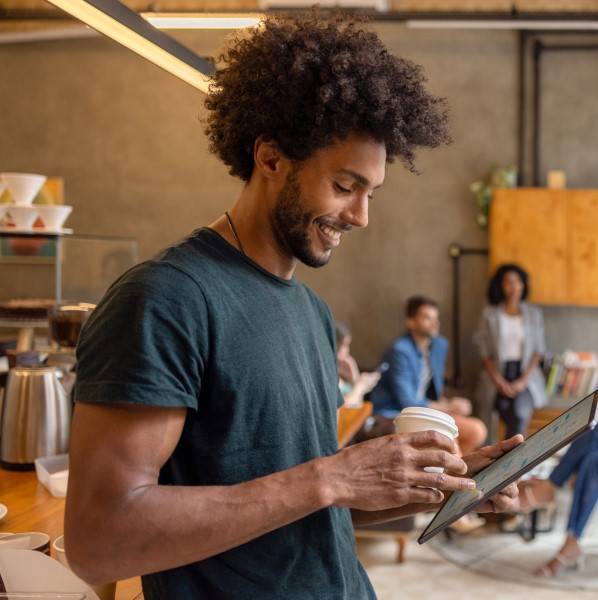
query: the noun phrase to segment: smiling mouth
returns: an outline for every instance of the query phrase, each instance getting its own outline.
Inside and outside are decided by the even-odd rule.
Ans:
[[[318,223],[318,227],[323,234],[331,240],[337,242],[339,241],[341,236],[341,232],[334,229],[322,223]]]

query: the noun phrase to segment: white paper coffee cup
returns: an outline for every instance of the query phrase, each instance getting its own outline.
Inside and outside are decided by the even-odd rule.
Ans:
[[[395,417],[394,421],[395,431],[398,433],[412,433],[422,431],[433,430],[453,440],[458,436],[458,429],[454,419],[446,413],[425,407],[409,407],[402,410],[400,414]],[[441,473],[445,470],[440,467],[425,467],[424,471]]]

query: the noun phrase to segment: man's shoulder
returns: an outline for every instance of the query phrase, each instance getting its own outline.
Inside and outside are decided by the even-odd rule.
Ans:
[[[163,249],[152,257],[139,263],[120,276],[110,287],[108,291],[110,296],[124,293],[129,296],[159,293],[173,297],[191,294],[199,287],[204,288],[211,282],[225,279],[226,273],[232,271],[226,267],[226,261],[219,256],[217,240],[214,241],[204,228],[194,232],[185,238]]]
[[[438,348],[441,349],[447,349],[449,345],[449,342],[447,338],[441,335],[438,335],[433,338],[432,344]]]
[[[413,339],[409,333],[405,333],[394,340],[392,346],[394,350],[399,352],[412,354],[416,348],[415,343]]]

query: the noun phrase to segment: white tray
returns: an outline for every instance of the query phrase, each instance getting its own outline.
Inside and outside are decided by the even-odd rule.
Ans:
[[[40,552],[29,550],[0,550],[0,570],[7,592],[23,593],[28,592],[35,593],[52,591],[56,594],[56,598],[60,598],[60,593],[83,593],[86,600],[100,600],[94,592],[88,585],[54,559]],[[7,596],[12,599],[14,595]]]
[[[52,456],[35,458],[34,462],[38,479],[50,492],[54,497],[62,497],[66,496],[68,480],[69,458],[68,454],[63,454]]]

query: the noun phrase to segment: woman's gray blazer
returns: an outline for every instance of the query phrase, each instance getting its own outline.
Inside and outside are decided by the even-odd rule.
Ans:
[[[499,315],[502,310],[502,305],[497,306],[491,305],[484,308],[477,331],[474,335],[474,342],[482,358],[490,357],[499,373],[503,374],[505,362],[499,351]],[[524,340],[521,365],[522,372],[524,372],[535,354],[545,355],[545,341],[543,317],[542,311],[538,307],[522,302],[521,308],[524,330]],[[491,417],[497,390],[485,367],[481,370],[476,390],[477,407],[479,416],[487,424],[491,423]],[[527,387],[532,397],[535,409],[547,405],[547,399],[545,391],[546,384],[544,376],[539,366],[531,373]]]

